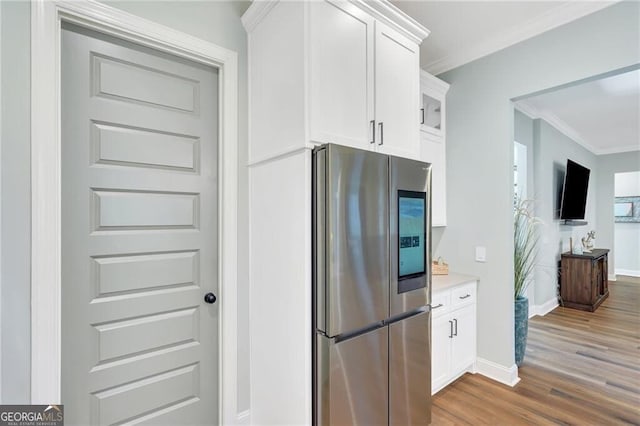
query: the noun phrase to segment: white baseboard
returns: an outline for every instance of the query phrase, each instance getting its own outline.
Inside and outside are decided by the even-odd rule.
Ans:
[[[608,277],[608,281],[616,281],[617,279],[617,278],[616,274],[609,274]]]
[[[555,297],[540,305],[533,305],[530,307],[529,318],[536,316],[544,316],[550,312],[554,309],[559,306],[558,299]]]
[[[251,424],[250,411],[249,409],[237,414],[237,423],[235,424],[242,426],[246,425],[247,426]]]
[[[476,364],[477,372],[493,380],[512,387],[516,385],[521,380],[518,376],[518,369],[515,364],[510,367],[506,367],[488,360],[481,358],[477,358]]]
[[[617,269],[616,268],[614,278],[616,274],[617,275],[620,275],[636,277],[640,277],[640,270],[633,270],[621,269]],[[611,280],[611,278],[608,279]]]

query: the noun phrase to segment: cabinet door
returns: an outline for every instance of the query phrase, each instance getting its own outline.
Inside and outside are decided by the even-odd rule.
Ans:
[[[433,319],[432,326],[432,369],[431,373],[432,377],[432,392],[438,391],[440,387],[446,383],[449,377],[451,357],[452,325],[452,319],[450,315],[445,315]]]
[[[451,314],[454,321],[454,336],[452,340],[451,369],[452,374],[456,374],[465,369],[474,362],[476,354],[476,329],[475,306],[468,306],[458,310]]]
[[[421,160],[432,164],[432,226],[436,227],[441,226],[446,226],[447,222],[446,199],[446,160],[445,143],[443,138],[422,133],[420,144],[420,158]]]
[[[379,151],[389,154],[410,158],[419,158],[420,109],[419,92],[419,46],[383,24],[376,22],[375,83],[375,114],[377,122],[376,135],[376,141]]]
[[[310,137],[313,142],[324,143],[331,142],[366,149],[372,146],[373,134],[372,124],[373,116],[373,63],[374,19],[359,9],[347,2],[318,1],[309,3],[309,32],[310,118]]]

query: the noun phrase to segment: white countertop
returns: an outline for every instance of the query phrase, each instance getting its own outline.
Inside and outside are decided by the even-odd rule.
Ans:
[[[478,281],[480,279],[474,276],[456,273],[450,273],[447,275],[432,275],[432,283],[433,281],[432,291],[438,291],[442,290],[462,284],[474,281]]]

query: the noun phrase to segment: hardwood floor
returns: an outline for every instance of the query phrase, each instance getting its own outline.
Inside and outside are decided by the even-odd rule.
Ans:
[[[530,320],[527,349],[524,362],[519,370],[520,382],[513,388],[500,384],[480,375],[467,374],[434,396],[431,425],[516,425],[525,424],[548,425],[560,424],[583,425],[597,425],[640,424],[640,282],[623,281],[609,282],[610,297],[593,313],[560,307],[543,317],[535,317]]]

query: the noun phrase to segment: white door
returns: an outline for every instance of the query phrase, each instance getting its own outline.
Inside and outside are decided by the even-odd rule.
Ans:
[[[62,396],[67,424],[216,424],[218,416],[218,305],[204,302],[207,293],[217,294],[217,120],[218,76],[216,70],[156,51],[68,25],[62,32],[62,49]]]
[[[420,139],[420,152],[421,150],[420,160],[427,162],[432,164],[432,226],[446,226],[446,152],[444,138],[431,135],[425,132],[421,132]]]
[[[443,316],[437,317],[432,320],[432,356],[431,361],[432,392],[437,390],[449,377],[451,357],[452,319],[448,314]]]
[[[420,111],[419,60],[419,46],[377,21],[376,25],[375,72],[375,114],[377,122],[376,137],[376,142],[380,151],[387,154],[417,159],[419,155]]]
[[[315,142],[327,143],[331,142],[363,149],[369,149],[373,136],[373,58],[374,20],[371,16],[352,4],[345,2],[318,1],[309,3],[309,12],[311,112],[310,117],[311,139]]]
[[[472,364],[475,358],[476,346],[475,340],[476,330],[475,310],[474,306],[468,306],[457,311],[453,314],[454,326],[454,336],[452,340],[453,345],[451,362],[452,373],[455,374],[465,369]]]

